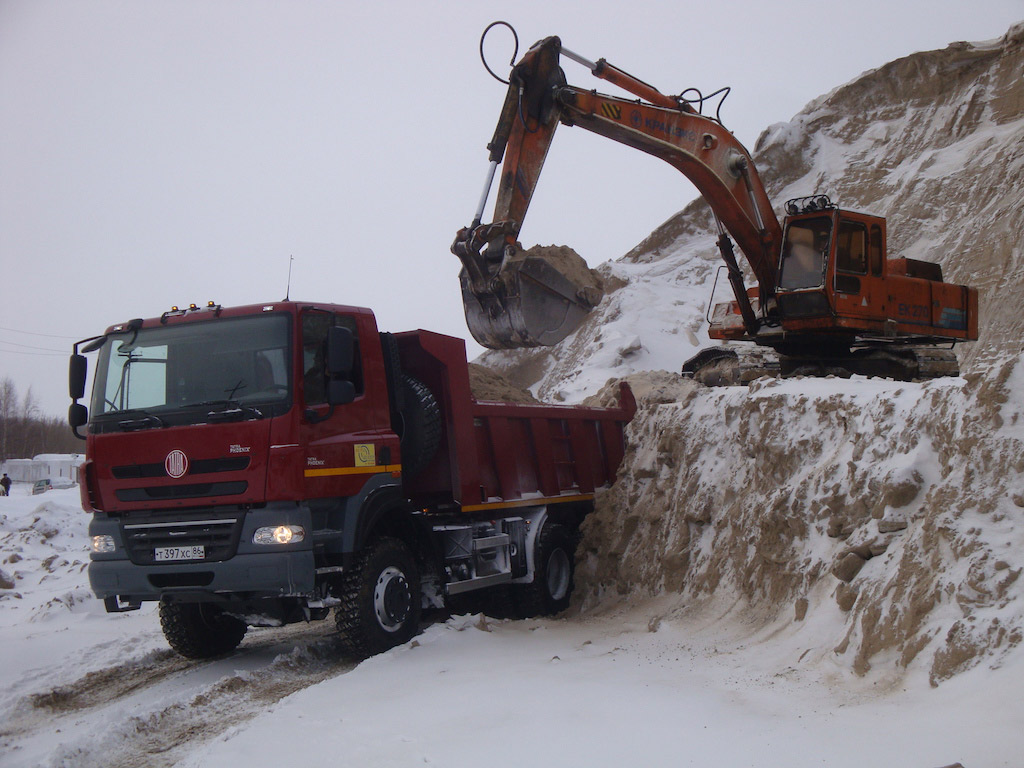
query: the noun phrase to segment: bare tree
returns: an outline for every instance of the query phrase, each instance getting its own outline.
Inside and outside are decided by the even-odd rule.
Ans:
[[[0,459],[11,458],[11,431],[15,417],[18,401],[15,384],[10,377],[5,377],[0,383]]]
[[[43,453],[81,453],[84,446],[71,432],[63,418],[46,416],[41,412],[31,387],[23,397],[19,397],[14,382],[8,377],[0,381],[0,461],[12,458],[28,458]]]

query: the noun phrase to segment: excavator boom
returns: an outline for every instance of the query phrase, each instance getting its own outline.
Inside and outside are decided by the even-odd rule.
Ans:
[[[517,240],[558,123],[573,125],[658,157],[682,172],[710,203],[723,231],[733,237],[757,278],[762,307],[774,294],[782,230],[747,151],[718,121],[696,113],[683,99],[665,94],[601,59],[596,64],[562,48],[559,38],[551,36],[535,44],[512,70],[506,99],[491,143],[488,181],[473,223],[459,232],[451,250],[464,262],[460,276],[469,330],[480,343],[493,349],[555,344],[576,329],[596,303],[593,289],[578,282],[579,264],[560,264],[522,251]],[[558,63],[562,54],[589,68],[593,74],[641,97],[636,101],[569,86]],[[745,319],[753,326],[756,322],[734,258],[729,268],[738,303],[746,305]],[[499,162],[502,166],[492,224],[480,223],[486,199]]]

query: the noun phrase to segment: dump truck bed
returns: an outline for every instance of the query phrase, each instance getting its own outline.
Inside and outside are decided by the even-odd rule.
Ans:
[[[418,476],[406,479],[406,488],[413,500],[425,506],[455,504],[466,514],[512,506],[544,504],[548,500],[566,501],[574,497],[589,498],[595,490],[612,484],[623,454],[623,430],[637,409],[628,385],[622,384],[619,408],[593,408],[580,406],[530,405],[477,401],[471,394],[465,344],[463,340],[421,330],[396,334],[403,371],[423,382],[437,399],[442,415],[442,438],[436,457]]]

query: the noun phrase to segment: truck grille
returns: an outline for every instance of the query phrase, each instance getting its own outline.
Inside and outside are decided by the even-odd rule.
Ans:
[[[242,527],[243,514],[219,515],[213,513],[201,514],[174,520],[127,518],[122,523],[122,536],[130,558],[133,563],[140,565],[156,564],[155,549],[159,547],[182,547],[203,546],[205,555],[200,562],[221,561],[231,558],[236,552]]]
[[[209,483],[169,486],[158,486],[118,489],[115,494],[118,500],[124,502],[137,502],[160,501],[194,498],[237,495],[245,492],[248,487],[247,481],[232,481],[228,482]]]
[[[246,456],[194,460],[190,465],[188,476],[222,472],[243,471],[249,467],[250,457]],[[124,465],[114,467],[110,470],[114,478],[119,480],[163,477],[167,476],[164,464],[160,463]]]

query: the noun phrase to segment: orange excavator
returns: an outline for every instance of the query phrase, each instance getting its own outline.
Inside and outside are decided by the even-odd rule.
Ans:
[[[460,230],[451,249],[463,263],[460,275],[468,328],[476,340],[488,348],[503,349],[556,344],[579,327],[600,297],[559,262],[520,248],[519,233],[558,123],[579,127],[665,160],[695,185],[712,210],[719,230],[718,246],[735,299],[711,310],[709,336],[718,341],[750,341],[778,352],[782,372],[882,375],[905,380],[959,374],[953,344],[978,338],[978,294],[975,288],[943,282],[939,264],[887,256],[885,218],[839,208],[823,194],[788,201],[780,224],[749,153],[716,118],[699,113],[705,99],[667,95],[602,59],[594,63],[564,48],[557,36],[537,42],[512,68],[505,101],[491,143],[487,181],[472,224]],[[569,85],[559,63],[562,56],[588,68],[592,73],[639,98],[627,99]],[[684,374],[737,358],[735,351],[714,347],[685,364]],[[501,173],[492,223],[482,224],[483,211],[499,165]],[[755,285],[747,288],[735,254],[734,243],[748,263]]]

